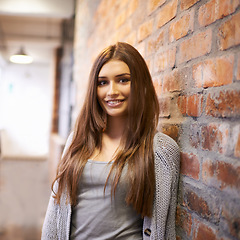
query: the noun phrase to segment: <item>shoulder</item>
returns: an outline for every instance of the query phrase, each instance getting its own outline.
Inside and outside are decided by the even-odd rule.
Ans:
[[[172,138],[165,134],[160,132],[157,132],[154,137],[154,150],[164,150],[162,149],[169,150],[167,149],[172,150],[172,149],[178,151],[179,151],[179,146],[177,144]]]
[[[74,132],[71,132],[68,137],[65,144],[65,148],[64,146],[62,157],[63,156],[66,154],[67,150],[71,144],[73,140],[73,138]]]
[[[66,142],[66,146],[68,144],[72,144],[71,143],[73,139],[74,132],[72,131],[69,135]]]
[[[159,161],[163,163],[165,166],[170,167],[178,168],[179,166],[180,151],[179,147],[175,141],[170,137],[165,134],[161,133],[162,132],[157,132],[154,137],[154,141],[153,142],[154,146],[153,146],[155,158],[155,161]]]

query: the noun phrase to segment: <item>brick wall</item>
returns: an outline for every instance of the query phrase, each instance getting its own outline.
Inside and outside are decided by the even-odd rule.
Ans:
[[[240,11],[240,0],[100,0],[92,1],[78,0],[77,4],[75,38],[75,63],[74,77],[77,88],[77,103],[75,109],[75,117],[81,105],[85,91],[89,72],[93,60],[101,49],[117,41],[125,41],[135,46],[145,58],[151,72],[161,108],[159,129],[174,138],[181,147],[181,170],[177,214],[177,239],[211,240],[220,239],[240,239],[240,72]]]

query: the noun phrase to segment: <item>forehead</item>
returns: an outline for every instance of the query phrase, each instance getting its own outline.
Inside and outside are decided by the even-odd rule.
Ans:
[[[130,74],[130,71],[128,66],[125,62],[118,60],[110,60],[110,61],[105,64],[104,64],[99,73],[99,76],[106,76],[111,75],[115,76],[121,74],[126,73]]]

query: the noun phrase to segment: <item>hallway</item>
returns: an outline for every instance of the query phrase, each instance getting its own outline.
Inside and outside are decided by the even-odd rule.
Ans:
[[[47,161],[45,160],[22,160],[18,159],[4,160],[4,161],[0,159],[0,211],[1,215],[0,222],[0,240],[36,240],[40,239],[40,233],[42,224],[50,195],[50,186],[48,178]]]

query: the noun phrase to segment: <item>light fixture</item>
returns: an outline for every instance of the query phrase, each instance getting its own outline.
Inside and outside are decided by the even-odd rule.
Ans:
[[[21,64],[29,64],[33,62],[33,58],[25,53],[24,49],[23,48],[22,46],[19,51],[15,54],[10,57],[10,61],[14,63]]]

